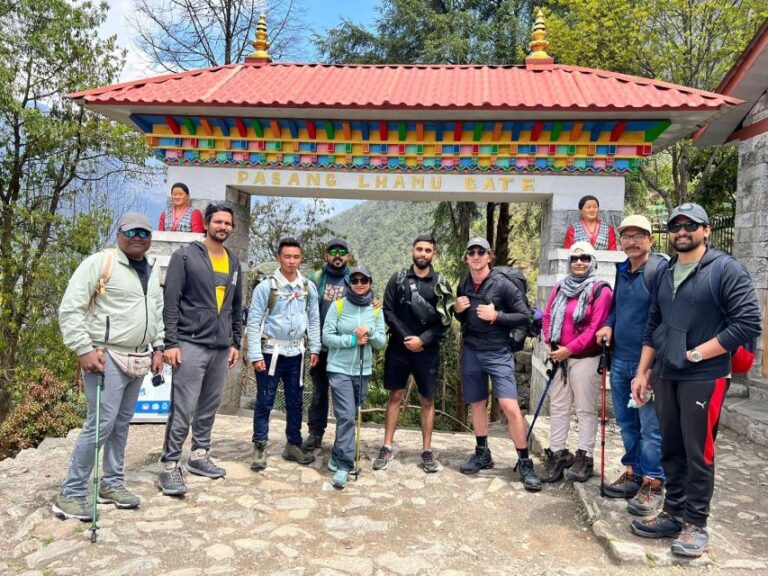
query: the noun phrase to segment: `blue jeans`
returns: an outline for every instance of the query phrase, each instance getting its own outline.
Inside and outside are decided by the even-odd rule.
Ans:
[[[290,357],[282,356],[278,357],[274,376],[270,376],[267,370],[260,372],[256,372],[257,388],[256,402],[254,407],[253,442],[268,440],[270,413],[273,407],[279,382],[282,380],[286,405],[286,436],[288,443],[301,446],[302,442],[301,430],[302,420],[302,390],[300,386],[300,378],[303,367],[303,359],[302,354]],[[264,360],[268,369],[271,362],[271,354],[264,354]]]
[[[624,361],[613,358],[611,364],[611,391],[614,410],[617,422],[620,428],[625,451],[621,461],[624,466],[631,466],[635,474],[656,479],[665,479],[661,463],[661,437],[658,419],[653,400],[638,409],[627,407],[631,392],[631,381],[634,377],[638,366],[638,362]]]
[[[363,376],[362,381],[359,375],[354,376],[330,372],[328,374],[333,401],[333,405],[336,418],[336,439],[331,453],[339,469],[350,471],[354,470],[356,450],[356,429],[357,407],[364,404],[367,393],[370,376]]]

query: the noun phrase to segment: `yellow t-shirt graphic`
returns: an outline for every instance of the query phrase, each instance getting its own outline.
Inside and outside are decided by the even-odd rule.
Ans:
[[[221,256],[217,257],[213,256],[209,251],[209,257],[211,261],[214,274],[214,281],[218,311],[220,312],[224,301],[227,281],[229,276],[229,265],[228,254],[225,250]]]

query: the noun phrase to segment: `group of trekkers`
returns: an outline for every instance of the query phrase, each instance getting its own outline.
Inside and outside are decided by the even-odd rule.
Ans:
[[[359,419],[372,371],[373,350],[385,348],[383,383],[388,392],[383,443],[371,468],[384,471],[396,455],[395,432],[409,377],[413,376],[419,394],[422,435],[421,467],[428,474],[441,469],[431,445],[440,362],[440,343],[454,317],[461,325],[462,343],[460,364],[464,401],[470,404],[476,448],[459,470],[469,475],[494,466],[488,439],[488,379],[519,457],[515,467],[527,491],[565,478],[585,483],[593,474],[600,388],[598,365],[602,351],[611,348],[611,395],[625,450],[622,476],[603,487],[606,497],[628,499],[632,533],[646,538],[674,537],[672,552],[697,557],[708,548],[707,520],[714,484],[714,445],[720,411],[729,381],[732,353],[760,332],[760,316],[752,282],[741,263],[708,245],[709,219],[702,207],[689,203],[676,207],[667,222],[675,257],[670,261],[652,252],[653,236],[649,220],[641,215],[626,216],[616,231],[627,260],[618,264],[613,289],[597,276],[597,255],[589,233],[569,243],[567,276],[553,287],[543,314],[543,335],[552,367],[550,444],[539,476],[529,453],[527,426],[519,405],[510,333],[536,320],[523,288],[494,265],[494,253],[485,237],[469,240],[463,258],[468,272],[454,290],[432,264],[438,248],[432,235],[419,235],[412,241],[412,264],[390,276],[381,301],[373,297],[373,276],[366,266],[349,267],[350,248],[346,240],[334,237],[325,246],[325,266],[305,277],[301,270],[303,251],[297,238],[282,238],[277,247],[277,270],[254,286],[247,318],[247,363],[254,367],[257,384],[253,421],[253,471],[268,468],[269,417],[282,381],[286,415],[284,459],[306,465],[313,463],[327,428],[330,400],[336,417],[336,435],[327,463],[333,486],[341,490],[359,470]],[[241,307],[242,277],[237,257],[223,245],[235,226],[233,209],[225,204],[210,204],[204,214],[205,239],[174,252],[161,290],[158,265],[146,257],[153,229],[143,214],[125,213],[118,222],[117,249],[90,255],[73,274],[61,304],[60,321],[65,343],[79,355],[89,412],[74,451],[67,477],[52,508],[57,515],[91,521],[94,513],[86,498],[97,446],[104,446],[104,469],[94,497],[122,508],[135,508],[140,500],[124,487],[124,458],[127,430],[145,373],[160,373],[164,361],[173,368],[172,405],[166,428],[158,487],[166,496],[186,493],[186,472],[218,479],[227,473],[210,458],[211,432],[228,370],[239,360],[243,330]],[[302,439],[302,391],[307,354],[313,386],[307,437]],[[575,455],[567,448],[572,405],[580,428]],[[192,429],[191,456],[181,467],[182,446]]]

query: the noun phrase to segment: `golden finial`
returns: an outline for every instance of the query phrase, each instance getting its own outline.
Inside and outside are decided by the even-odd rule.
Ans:
[[[267,32],[266,17],[263,11],[260,15],[256,28],[256,38],[251,42],[255,50],[250,56],[246,58],[246,62],[255,62],[270,63],[272,59],[268,52],[269,44],[267,41]]]
[[[531,51],[528,57],[536,59],[551,58],[549,54],[546,51],[550,43],[546,39],[547,34],[544,15],[542,10],[539,7],[536,17],[535,23],[533,27],[532,40],[529,45]]]

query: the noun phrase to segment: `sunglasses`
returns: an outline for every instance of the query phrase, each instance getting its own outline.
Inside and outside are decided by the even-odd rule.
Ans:
[[[350,284],[353,285],[366,285],[370,284],[370,279],[363,277],[355,277],[350,279]]]
[[[580,255],[576,255],[570,256],[570,263],[572,264],[578,262],[586,263],[590,263],[592,258],[590,255],[586,254],[582,254]]]
[[[649,236],[645,233],[636,233],[634,234],[621,234],[619,238],[623,241],[628,241],[639,242]]]
[[[684,228],[688,232],[693,232],[697,230],[703,224],[689,220],[684,223],[678,222],[674,222],[670,223],[667,227],[669,232],[674,233],[680,232]]]
[[[484,256],[487,252],[487,250],[480,248],[476,249],[466,250],[466,255],[470,257],[479,256]]]
[[[127,238],[132,239],[138,236],[141,239],[146,239],[151,237],[151,232],[141,228],[136,228],[129,230],[122,230],[121,233]]]
[[[331,256],[345,256],[348,254],[348,250],[343,248],[332,248],[327,251],[327,253]]]

